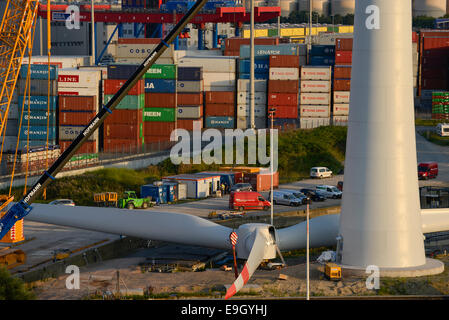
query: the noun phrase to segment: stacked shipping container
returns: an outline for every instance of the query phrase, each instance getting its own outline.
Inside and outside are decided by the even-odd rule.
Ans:
[[[158,38],[119,38],[117,42],[117,53],[116,60],[118,63],[129,64],[133,64],[140,65],[143,61],[153,50],[160,42],[162,40]],[[174,64],[174,46],[172,43],[157,60],[157,64]]]
[[[449,92],[445,91],[446,92],[436,91],[432,93],[432,119],[440,119],[449,120]]]
[[[352,66],[352,57],[353,39],[349,38],[338,38],[336,41],[336,49],[335,56],[336,64],[334,68],[333,93],[333,125],[347,125],[349,112],[349,106],[350,90]]]
[[[314,128],[316,127],[330,124],[330,113],[331,91],[331,67],[306,66],[301,68],[301,83],[300,106],[300,128]]]
[[[242,38],[237,37],[233,38],[229,38],[225,40],[224,56],[240,56],[240,47],[243,45],[249,45],[250,43],[250,39],[246,38]],[[255,38],[254,40],[254,44],[257,45],[274,45],[274,46],[279,44],[279,38]]]
[[[236,127],[239,129],[251,128],[250,101],[250,80],[246,79],[239,79],[237,85],[237,100],[236,123]],[[266,119],[267,111],[267,80],[256,80],[254,85],[255,89],[254,103],[255,101],[254,114],[255,118],[254,120],[256,129],[260,129],[265,128],[267,124],[267,117]]]
[[[333,66],[335,63],[335,45],[312,45],[309,56],[309,65],[314,66]]]
[[[202,67],[179,67],[178,70],[177,93],[177,128],[192,131],[195,129],[203,129],[203,105],[201,97],[202,97],[204,88],[203,75],[203,71]]]

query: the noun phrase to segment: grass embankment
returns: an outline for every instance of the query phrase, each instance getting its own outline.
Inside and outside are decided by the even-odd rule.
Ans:
[[[164,176],[176,174],[218,170],[220,165],[213,164],[189,165],[185,164],[173,165],[169,158],[159,164],[138,170],[111,168],[90,172],[74,177],[66,177],[58,179],[50,184],[47,188],[47,201],[38,200],[35,202],[47,202],[57,199],[66,198],[73,199],[77,205],[94,205],[93,194],[108,191],[114,191],[120,194],[126,190],[140,191],[140,186],[158,181]],[[300,130],[279,134],[278,153],[280,181],[282,183],[298,180],[309,176],[309,169],[314,166],[326,166],[336,173],[341,169],[345,151],[347,129],[343,127],[322,127],[312,130]],[[22,196],[23,188],[14,188],[13,193],[17,199]]]
[[[445,146],[449,146],[449,137],[442,137],[437,134],[432,130],[426,130],[422,131],[419,131],[419,134],[424,137],[428,141],[438,145]]]
[[[439,123],[443,123],[447,122],[445,120],[429,119],[415,119],[415,126],[429,126],[434,127],[438,125]]]

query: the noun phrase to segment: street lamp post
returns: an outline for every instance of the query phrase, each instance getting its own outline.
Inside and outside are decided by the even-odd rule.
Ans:
[[[271,225],[274,225],[274,218],[273,197],[273,161],[274,157],[273,152],[273,137],[274,121],[275,109],[271,108],[268,113],[271,120],[270,141],[270,162],[271,182],[271,191],[270,195],[271,209]]]

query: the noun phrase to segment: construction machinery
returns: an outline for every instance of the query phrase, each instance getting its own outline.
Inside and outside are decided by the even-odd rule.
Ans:
[[[118,194],[115,192],[104,192],[102,193],[95,193],[94,196],[94,202],[98,205],[96,206],[107,207],[117,207],[118,203]]]
[[[118,200],[118,207],[121,208],[132,209],[130,210],[137,208],[145,209],[154,205],[153,204],[150,198],[138,198],[135,192],[136,191],[125,191],[121,199]]]
[[[339,281],[342,280],[342,274],[341,267],[334,263],[330,262],[327,262],[325,266],[325,277],[329,280],[335,281]]]

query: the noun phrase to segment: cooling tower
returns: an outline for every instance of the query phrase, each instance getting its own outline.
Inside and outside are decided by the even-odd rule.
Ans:
[[[327,15],[328,0],[312,0],[312,9],[313,11],[318,13],[321,15]],[[299,11],[309,11],[309,0],[299,0],[298,5],[299,3]]]
[[[355,8],[355,0],[331,0],[331,15],[339,15],[344,16],[348,14],[354,14]]]
[[[413,0],[413,16],[426,16],[438,18],[444,16],[447,11],[447,0]]]

